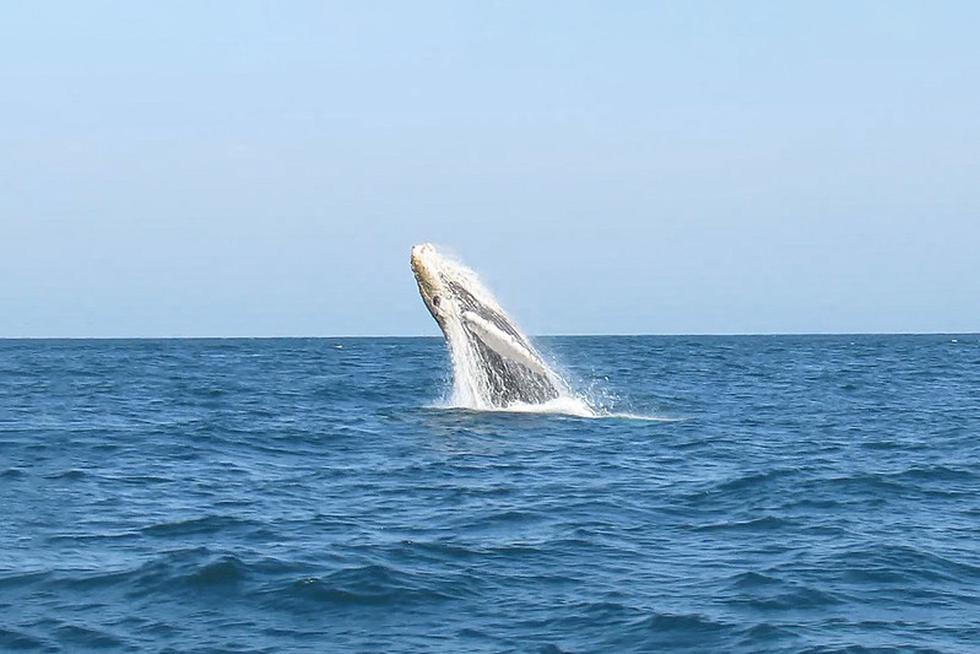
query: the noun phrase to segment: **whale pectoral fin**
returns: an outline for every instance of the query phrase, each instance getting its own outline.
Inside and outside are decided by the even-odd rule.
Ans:
[[[477,314],[467,311],[462,316],[464,323],[476,337],[480,339],[486,346],[505,359],[513,361],[543,376],[548,377],[548,370],[535,354],[531,352],[517,340]]]

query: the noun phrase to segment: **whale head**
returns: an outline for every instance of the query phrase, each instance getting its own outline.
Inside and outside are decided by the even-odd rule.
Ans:
[[[449,290],[443,273],[447,268],[449,262],[429,242],[413,246],[411,253],[411,266],[423,301],[432,316],[444,331],[446,322],[454,308],[451,303],[446,301]]]

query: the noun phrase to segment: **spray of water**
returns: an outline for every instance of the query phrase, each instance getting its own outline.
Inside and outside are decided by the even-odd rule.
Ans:
[[[595,417],[596,413],[586,400],[573,392],[564,378],[541,357],[529,338],[506,313],[475,272],[456,259],[445,256],[429,244],[413,247],[412,264],[423,299],[442,329],[449,349],[453,370],[453,385],[447,404],[454,407],[485,411],[502,411],[567,414],[584,417]]]

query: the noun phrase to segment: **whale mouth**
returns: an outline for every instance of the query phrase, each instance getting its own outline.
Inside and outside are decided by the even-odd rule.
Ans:
[[[412,247],[410,262],[423,302],[443,332],[453,362],[453,406],[482,410],[499,410],[511,407],[540,405],[568,397],[582,403],[582,413],[591,412],[585,403],[572,396],[563,378],[547,364],[515,322],[500,306],[493,294],[483,285],[476,273],[458,261],[442,254],[429,242]]]

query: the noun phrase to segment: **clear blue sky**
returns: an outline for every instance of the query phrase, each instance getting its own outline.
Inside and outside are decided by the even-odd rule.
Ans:
[[[109,336],[438,334],[418,297],[407,261],[411,244],[426,240],[450,246],[479,272],[532,333],[691,333],[980,330],[980,3],[972,2],[229,2],[9,2],[0,7],[0,336]]]

